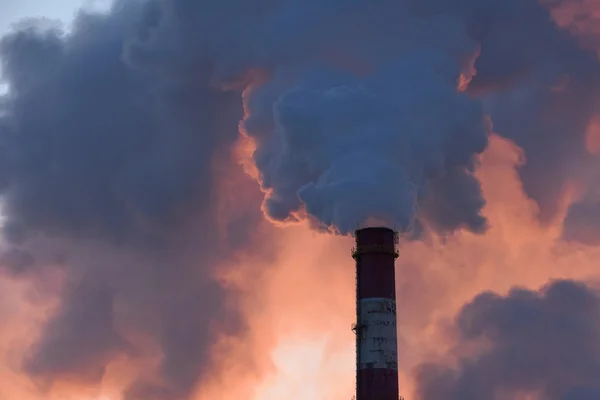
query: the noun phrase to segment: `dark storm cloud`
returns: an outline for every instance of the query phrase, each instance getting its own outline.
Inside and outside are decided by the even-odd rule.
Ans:
[[[80,15],[72,33],[66,36],[56,31],[38,32],[34,29],[23,30],[3,38],[0,50],[5,78],[11,87],[3,112],[2,127],[3,172],[5,209],[10,221],[25,228],[58,233],[67,232],[123,238],[151,231],[167,229],[176,224],[191,201],[205,202],[211,177],[209,168],[212,151],[218,141],[231,142],[236,136],[235,121],[223,121],[228,105],[237,106],[238,99],[227,93],[183,82],[166,84],[152,76],[127,67],[122,58],[125,43],[132,31],[133,10],[124,8],[109,15]]]
[[[0,114],[0,188],[6,219],[3,236],[7,242],[1,264],[20,276],[29,276],[51,264],[66,273],[66,284],[59,309],[52,315],[22,367],[43,386],[50,387],[54,381],[66,379],[93,384],[100,382],[108,364],[118,356],[143,357],[146,350],[129,341],[130,333],[149,335],[164,354],[158,370],[146,369],[132,387],[128,399],[185,400],[205,373],[210,361],[208,351],[214,332],[209,328],[217,316],[227,329],[240,329],[239,320],[223,312],[224,292],[210,275],[223,256],[258,239],[259,207],[247,198],[234,220],[229,221],[235,243],[220,243],[214,211],[215,193],[212,167],[217,158],[227,161],[227,151],[237,136],[237,124],[242,114],[240,95],[208,87],[209,72],[198,70],[194,76],[181,74],[176,78],[149,65],[129,65],[125,56],[129,44],[141,38],[154,15],[140,8],[140,2],[121,1],[107,14],[80,14],[69,33],[30,22],[4,37],[0,44],[1,66],[10,91],[3,99]]]
[[[469,0],[465,1],[443,0],[416,0],[411,3],[419,14],[434,14],[441,13],[459,16],[465,23],[471,36],[481,44],[481,53],[475,64],[477,74],[469,88],[470,92],[482,98],[493,119],[495,131],[514,141],[525,150],[527,161],[520,171],[526,193],[539,203],[541,220],[548,222],[559,210],[561,196],[568,181],[575,179],[590,157],[585,147],[585,138],[588,124],[592,116],[600,112],[600,65],[594,54],[585,50],[577,39],[566,30],[560,29],[551,18],[549,9],[569,5],[570,0],[563,0],[540,2],[536,0]]]
[[[597,338],[600,333],[600,298],[597,291],[581,283],[570,281],[555,281],[538,292],[515,288],[505,297],[490,293],[482,293],[461,309],[455,320],[457,339],[456,353],[457,361],[456,366],[441,364],[427,364],[419,367],[416,374],[419,398],[423,400],[471,400],[509,398],[522,394],[535,394],[550,400],[588,400],[597,390],[598,377],[600,373],[600,345]],[[473,354],[473,349],[478,346],[480,350]]]

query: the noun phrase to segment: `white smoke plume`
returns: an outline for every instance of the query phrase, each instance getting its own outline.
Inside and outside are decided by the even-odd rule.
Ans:
[[[468,37],[465,28],[455,19],[442,16],[424,19],[417,18],[408,11],[406,2],[385,0],[376,2],[316,1],[258,2],[250,12],[236,2],[226,2],[193,11],[177,1],[163,9],[162,18],[147,40],[132,48],[131,59],[136,66],[150,60],[163,63],[154,67],[175,71],[188,70],[159,57],[177,50],[169,39],[183,36],[189,48],[178,43],[178,48],[193,54],[215,56],[209,65],[207,60],[193,59],[191,65],[210,66],[213,85],[243,90],[246,113],[241,128],[254,142],[256,149],[252,157],[259,172],[259,181],[265,194],[264,211],[271,220],[286,222],[309,218],[319,228],[346,234],[369,218],[376,218],[404,231],[419,227],[422,218],[441,231],[453,231],[462,226],[478,232],[486,227],[480,212],[484,202],[473,174],[477,155],[485,149],[491,125],[479,101],[470,98],[458,89],[475,74],[472,63],[478,54],[478,44]],[[457,218],[438,218],[438,213],[425,207],[429,203],[442,205]]]

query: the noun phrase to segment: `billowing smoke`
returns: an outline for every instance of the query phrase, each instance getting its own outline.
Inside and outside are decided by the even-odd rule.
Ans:
[[[464,21],[470,36],[481,45],[481,53],[475,63],[477,73],[469,87],[469,92],[483,100],[494,124],[494,131],[514,141],[525,150],[527,161],[519,171],[526,193],[539,204],[541,221],[550,222],[560,210],[562,197],[569,184],[579,181],[584,169],[594,168],[592,157],[585,144],[589,124],[600,111],[600,65],[596,56],[585,45],[592,41],[595,32],[579,28],[574,36],[569,28],[580,22],[589,20],[593,6],[577,0],[466,0],[411,0],[412,8],[421,15],[454,15]],[[558,26],[553,17],[562,16],[564,29]],[[574,15],[568,15],[574,10],[580,10]],[[576,17],[586,14],[586,19]]]
[[[266,191],[265,210],[269,217],[284,221],[296,218],[303,209],[325,227],[348,233],[370,217],[375,217],[403,230],[413,225],[420,201],[431,196],[438,196],[437,202],[448,205],[450,215],[461,217],[454,221],[438,218],[431,222],[451,230],[463,224],[474,230],[480,230],[485,222],[478,212],[483,205],[477,185],[464,185],[466,190],[455,203],[452,198],[458,185],[448,185],[443,189],[445,179],[452,180],[455,174],[467,180],[474,167],[473,155],[485,149],[488,129],[479,104],[455,92],[460,76],[455,63],[440,51],[420,51],[402,56],[397,60],[385,60],[383,65],[369,66],[375,70],[359,78],[336,71],[310,71],[307,77],[294,78],[295,86],[281,94],[273,108],[274,131],[270,134],[253,127],[266,124],[259,120],[268,116],[253,114],[254,106],[259,110],[265,106],[253,104],[253,94],[248,99],[250,114],[245,121],[246,132],[257,139],[256,162],[261,172],[261,184]],[[473,195],[477,201],[468,202]]]
[[[217,329],[230,331],[242,328],[236,316],[225,313],[224,292],[213,279],[213,270],[230,254],[258,239],[261,215],[253,193],[230,214],[219,215],[216,170],[231,167],[229,150],[237,136],[237,124],[242,116],[240,95],[208,87],[201,74],[198,79],[172,79],[129,66],[123,56],[127,43],[141,33],[135,29],[144,14],[139,2],[118,2],[107,15],[80,13],[70,32],[31,21],[2,39],[0,47],[3,74],[10,90],[3,98],[0,120],[1,198],[5,218],[3,267],[16,277],[33,278],[50,297],[60,292],[61,300],[21,365],[44,391],[61,381],[95,385],[102,381],[108,365],[115,359],[160,357],[157,368],[145,367],[128,393],[127,399],[186,399],[210,363],[209,346]],[[63,283],[57,286],[53,277],[64,276]]]
[[[183,400],[191,397],[211,366],[210,346],[217,332],[240,332],[245,326],[223,301],[229,294],[214,280],[214,272],[239,250],[251,247],[261,257],[269,257],[273,241],[261,229],[260,195],[245,187],[237,161],[252,162],[264,196],[262,211],[273,222],[309,221],[313,228],[346,234],[372,218],[414,235],[426,229],[443,235],[463,229],[481,233],[488,227],[482,212],[485,202],[475,171],[492,129],[523,147],[527,160],[520,172],[526,192],[540,205],[540,218],[550,221],[557,213],[566,186],[597,161],[586,146],[589,124],[598,109],[600,70],[583,32],[554,24],[551,13],[568,1],[502,0],[445,1],[359,0],[171,0],[118,0],[106,14],[80,13],[70,31],[31,20],[3,38],[0,44],[3,78],[9,87],[0,104],[0,193],[4,218],[1,265],[14,278],[36,282],[39,298],[59,296],[61,300],[19,366],[45,391],[64,381],[94,385],[101,382],[114,360],[127,359],[143,363],[124,395],[126,400]],[[421,372],[423,399],[436,399],[435,382],[457,396],[485,396],[498,388],[517,391],[535,389],[561,400],[581,400],[598,392],[587,372],[597,374],[595,349],[588,348],[595,294],[581,285],[560,282],[538,294],[518,290],[505,299],[485,294],[462,311],[459,325],[465,341],[482,338],[495,329],[491,350],[475,359],[477,368],[465,361],[457,372],[438,367]],[[533,368],[529,387],[503,369],[501,348],[518,358],[536,333],[549,334],[553,329],[521,326],[523,337],[512,336],[510,315],[512,303],[531,308],[543,327],[562,317],[576,325],[537,344],[573,337],[586,364],[569,376],[566,369],[541,369],[561,379],[548,380]],[[254,150],[250,160],[231,160],[241,131]],[[222,182],[239,181],[234,195],[222,192]],[[544,367],[533,347],[529,365]],[[569,365],[566,352],[554,356]]]
[[[185,1],[176,1],[162,7],[157,27],[131,51],[133,62],[162,61],[154,68],[173,71],[187,71],[207,65],[213,68],[213,84],[223,87],[243,89],[246,113],[240,129],[253,140],[256,147],[253,156],[265,196],[263,209],[270,220],[286,222],[310,219],[316,227],[346,234],[371,217],[402,230],[419,227],[418,216],[440,231],[453,231],[460,227],[479,232],[485,228],[485,219],[479,214],[484,202],[473,174],[477,155],[485,149],[491,126],[480,103],[459,92],[459,87],[471,78],[478,47],[467,35],[462,25],[452,18],[417,19],[408,13],[404,3],[396,1],[363,2],[331,1],[258,2],[251,7],[232,1],[191,6]],[[199,56],[189,60],[189,66],[174,65],[160,55],[178,51]],[[427,204],[444,204],[443,214]],[[202,57],[212,57],[212,63]]]
[[[538,291],[514,289],[505,297],[492,293],[482,293],[461,309],[454,322],[457,343],[454,352],[456,360],[450,363],[434,363],[421,365],[416,372],[419,400],[462,400],[516,398],[527,395],[550,400],[585,400],[598,398],[600,391],[597,378],[600,371],[600,347],[597,338],[600,333],[600,295],[597,290],[578,282],[562,280],[554,282]]]
[[[157,26],[132,53],[144,62],[153,61],[155,68],[179,73],[199,67],[212,69],[212,84],[243,90],[246,113],[241,129],[256,143],[253,158],[265,196],[264,211],[271,220],[289,222],[308,218],[320,228],[346,233],[370,217],[397,228],[418,231],[423,222],[439,232],[451,232],[461,227],[480,232],[486,225],[479,212],[485,203],[473,174],[477,156],[485,147],[491,126],[475,98],[481,100],[493,121],[495,131],[514,141],[525,150],[527,162],[519,169],[527,194],[539,204],[541,221],[548,222],[558,215],[568,186],[579,182],[582,170],[594,168],[595,161],[585,144],[589,125],[600,109],[600,67],[596,54],[589,50],[595,33],[576,24],[564,14],[578,6],[578,16],[586,10],[580,2],[523,0],[446,1],[432,0],[422,1],[332,2],[262,2],[250,12],[233,1],[219,6],[198,5],[194,8],[181,1],[159,8]],[[188,56],[185,67],[160,55],[175,53]],[[456,93],[460,86],[471,96]],[[561,26],[554,21],[563,14]],[[226,10],[236,8],[234,16]],[[228,22],[217,23],[219,16]]]

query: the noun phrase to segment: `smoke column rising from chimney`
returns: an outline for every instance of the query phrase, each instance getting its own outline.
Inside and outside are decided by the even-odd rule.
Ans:
[[[135,378],[124,397],[132,400],[193,398],[193,391],[214,371],[209,356],[215,318],[228,315],[231,334],[245,331],[234,316],[220,308],[231,299],[212,279],[213,270],[238,250],[260,253],[274,248],[273,241],[258,234],[260,209],[236,183],[234,209],[241,221],[220,221],[222,200],[214,191],[225,175],[214,173],[214,161],[224,159],[238,137],[238,122],[256,149],[251,159],[265,195],[263,210],[273,222],[310,221],[316,228],[348,234],[370,217],[415,234],[427,227],[444,234],[462,228],[480,233],[486,226],[477,162],[488,143],[490,124],[483,111],[490,112],[497,131],[524,149],[526,163],[504,167],[508,171],[518,168],[526,191],[539,206],[544,221],[560,212],[564,187],[579,175],[573,160],[588,160],[585,131],[592,115],[597,113],[600,76],[596,54],[586,54],[568,32],[559,30],[541,4],[568,5],[570,0],[415,0],[427,13],[419,18],[407,10],[406,1],[322,0],[212,0],[117,0],[109,13],[80,14],[69,32],[33,22],[2,39],[0,51],[9,92],[0,103],[0,191],[6,216],[2,268],[61,302],[24,355],[23,372],[43,383],[99,384],[116,359],[161,356],[160,361],[134,366]],[[485,193],[495,192],[496,208],[484,208],[494,232],[479,239],[467,234],[445,239],[465,249],[439,262],[434,281],[443,269],[448,296],[423,291],[423,300],[439,311],[448,302],[466,301],[454,290],[460,285],[479,291],[487,286],[523,283],[535,264],[544,280],[583,263],[576,257],[555,264],[551,237],[532,245],[545,233],[528,212],[507,228],[504,221],[514,205],[508,190],[492,178]],[[594,199],[585,197],[585,206],[572,209],[567,237],[581,241],[571,230],[596,229]],[[485,259],[493,278],[469,286]],[[57,273],[66,280],[60,289],[43,278]],[[429,247],[413,259],[422,272]],[[148,348],[131,339],[138,333],[148,337]],[[256,270],[269,270],[261,259]],[[405,285],[417,289],[414,278]],[[428,324],[431,312],[420,316]],[[279,319],[289,308],[270,319]]]
[[[265,197],[263,209],[269,219],[280,222],[308,220],[318,229],[348,234],[368,218],[377,218],[402,231],[417,230],[424,220],[439,231],[450,232],[462,227],[478,232],[485,229],[485,220],[480,213],[484,203],[478,183],[473,175],[476,157],[487,145],[491,125],[480,103],[457,90],[472,78],[478,48],[458,19],[443,16],[423,19],[412,16],[405,1],[382,0],[377,2],[336,0],[274,2],[265,0],[246,3],[234,0],[199,6],[180,0],[158,5],[158,24],[129,49],[128,57],[132,64],[177,72],[207,70],[213,86],[244,91],[245,116],[240,128],[256,147],[252,156]],[[194,55],[187,65],[175,65],[161,55],[179,51]],[[445,213],[434,212],[438,204],[445,204]],[[172,47],[174,39],[183,41]]]

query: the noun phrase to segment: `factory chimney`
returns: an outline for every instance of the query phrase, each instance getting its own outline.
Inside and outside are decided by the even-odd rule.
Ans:
[[[397,344],[395,286],[395,260],[398,256],[397,248],[398,234],[389,228],[371,227],[356,230],[356,245],[351,254],[356,261],[357,321],[353,328],[356,335],[357,374],[356,381],[356,400],[399,400]]]

